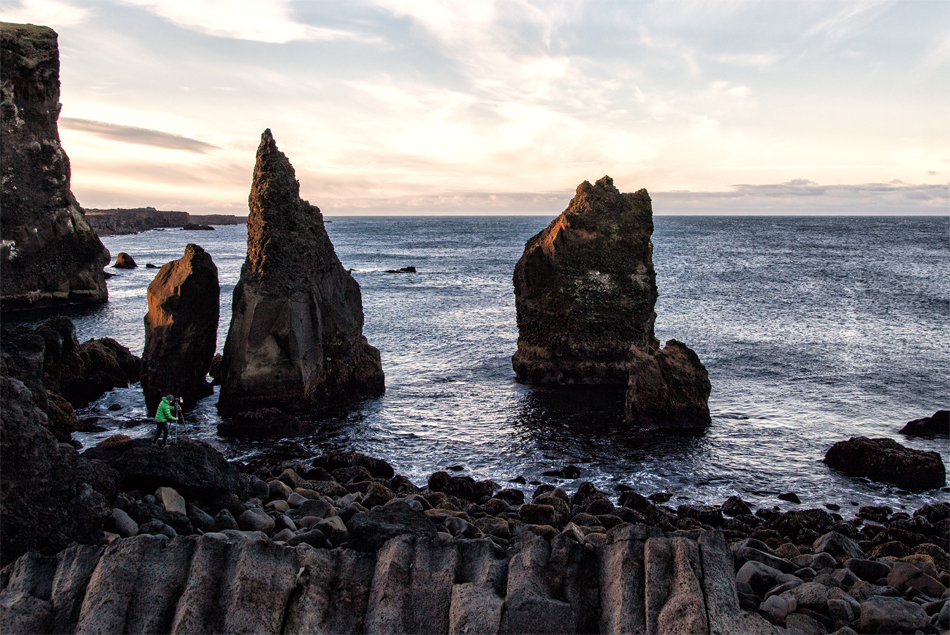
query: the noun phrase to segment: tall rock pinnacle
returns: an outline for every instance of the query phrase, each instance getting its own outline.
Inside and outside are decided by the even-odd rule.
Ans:
[[[247,257],[233,295],[232,319],[222,359],[219,411],[228,414],[274,406],[290,411],[306,410],[322,404],[381,394],[385,389],[379,351],[368,344],[362,333],[364,319],[359,285],[342,266],[328,237],[320,210],[299,197],[299,184],[288,158],[279,150],[269,129],[263,132],[258,150],[249,201]]]
[[[632,345],[654,350],[659,346],[654,334],[655,304],[657,293],[652,257],[652,203],[647,191],[642,189],[635,193],[620,193],[608,175],[592,185],[586,181],[579,185],[567,209],[544,230],[529,240],[514,272],[514,284],[519,335],[517,351],[512,359],[514,370],[523,381],[539,384],[626,384],[628,380],[628,354]]]
[[[0,23],[0,80],[3,84],[0,105],[0,171],[2,175],[2,204],[0,208],[0,264],[4,273],[0,278],[0,306],[4,311],[58,306],[76,303],[102,303],[109,298],[102,268],[109,263],[109,254],[85,219],[83,211],[71,192],[69,160],[60,144],[57,124],[60,110],[59,58],[56,33],[48,27]]]

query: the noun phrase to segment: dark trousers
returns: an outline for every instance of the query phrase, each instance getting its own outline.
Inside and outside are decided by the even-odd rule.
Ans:
[[[152,442],[154,444],[158,442],[159,436],[163,434],[162,444],[165,445],[167,441],[168,435],[168,426],[167,422],[156,422],[156,430]]]

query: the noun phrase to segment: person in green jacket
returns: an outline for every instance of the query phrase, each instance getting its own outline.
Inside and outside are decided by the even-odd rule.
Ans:
[[[167,423],[170,421],[177,421],[174,410],[175,397],[170,394],[163,398],[156,411],[155,420],[157,426],[155,434],[152,440],[153,444],[157,444],[160,435],[164,434],[161,445],[166,445],[168,434],[168,427]]]

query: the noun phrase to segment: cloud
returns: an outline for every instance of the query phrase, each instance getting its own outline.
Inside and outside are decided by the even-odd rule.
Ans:
[[[28,23],[56,27],[61,27],[79,24],[86,21],[90,13],[89,9],[54,0],[5,0],[4,5],[0,12],[0,21],[19,23]]]
[[[211,144],[179,135],[155,130],[79,118],[62,117],[58,120],[60,127],[70,130],[85,132],[107,140],[190,152],[200,154],[206,154],[208,150],[215,150],[220,148]]]
[[[352,40],[379,41],[354,32],[309,25],[293,19],[290,0],[269,0],[263,3],[256,0],[121,0],[128,4],[142,8],[183,28],[218,37],[272,43],[284,43],[301,40],[320,41]]]

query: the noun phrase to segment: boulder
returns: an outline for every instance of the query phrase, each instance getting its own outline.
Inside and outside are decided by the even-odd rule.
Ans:
[[[535,384],[626,384],[628,380],[627,358],[631,344],[655,351],[658,343],[654,335],[656,285],[652,257],[652,202],[646,190],[621,195],[608,175],[592,185],[586,181],[579,185],[567,209],[544,230],[527,241],[523,254],[515,268],[513,279],[519,336],[517,351],[512,358],[513,367],[520,380]]]
[[[264,131],[257,155],[249,201],[247,256],[233,294],[232,317],[221,364],[219,411],[226,415],[268,407],[278,407],[287,412],[307,410],[331,402],[341,402],[384,393],[385,386],[379,351],[368,344],[362,332],[364,318],[359,284],[342,266],[328,237],[320,210],[299,197],[299,185],[293,167],[277,146],[269,129]]]
[[[120,252],[117,256],[113,267],[121,269],[133,269],[137,267],[137,264],[132,257],[128,254],[124,252]]]
[[[110,260],[109,254],[85,218],[84,212],[70,191],[70,161],[61,147],[57,123],[60,111],[59,57],[56,31],[42,26],[0,23],[0,82],[3,86],[0,107],[0,170],[2,177],[0,219],[0,269],[0,307],[3,311],[52,307],[80,303],[101,303],[107,301],[108,295],[103,268]]]
[[[711,423],[708,401],[711,388],[707,372],[696,353],[684,344],[670,339],[662,350],[656,351],[635,345],[630,348],[630,369],[625,400],[625,419],[627,423],[641,429],[702,429]]]
[[[88,459],[99,459],[118,471],[120,486],[125,490],[140,489],[148,492],[163,486],[171,487],[188,499],[196,499],[210,502],[223,495],[230,494],[243,500],[247,498],[247,485],[236,467],[228,463],[220,453],[208,444],[181,437],[175,445],[153,446],[149,440],[143,439],[115,445],[99,446],[87,450],[81,455]]]
[[[848,560],[854,559],[858,560],[866,558],[864,552],[857,542],[835,531],[831,531],[818,538],[813,544],[814,553],[827,553],[836,558],[843,557]]]
[[[223,422],[217,426],[217,431],[220,436],[229,437],[260,439],[275,437],[289,437],[310,436],[316,433],[318,428],[316,424],[303,421],[291,415],[286,414],[277,408],[263,408],[253,412],[242,412],[238,414],[231,420]]]
[[[193,407],[199,399],[213,394],[213,389],[206,379],[215,352],[219,313],[219,292],[218,271],[210,255],[198,245],[187,244],[182,258],[164,264],[147,288],[148,311],[144,318],[145,332],[145,344],[142,359],[141,382],[148,413],[153,415],[163,396],[170,393],[182,398],[186,408]]]
[[[879,482],[891,483],[911,491],[924,491],[942,487],[946,482],[946,469],[939,453],[932,451],[923,451],[907,448],[891,439],[881,438],[853,437],[848,440],[835,443],[827,452],[824,459],[825,463],[849,476],[857,476],[866,477]]]
[[[930,417],[927,417],[910,421],[900,430],[901,433],[910,436],[937,436],[950,437],[950,411],[946,410],[939,410]]]
[[[414,509],[407,503],[394,503],[354,515],[345,523],[350,536],[350,547],[360,551],[376,551],[392,538],[402,535],[424,536],[435,540],[437,532],[435,525],[425,514]]]
[[[861,603],[859,622],[861,633],[882,633],[913,632],[926,626],[929,621],[929,617],[921,606],[898,597],[874,596]]]

